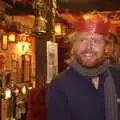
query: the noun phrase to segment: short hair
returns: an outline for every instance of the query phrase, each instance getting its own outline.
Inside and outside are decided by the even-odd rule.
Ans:
[[[117,36],[114,34],[110,32],[108,35],[109,40],[112,40],[114,44],[117,44],[118,43]]]

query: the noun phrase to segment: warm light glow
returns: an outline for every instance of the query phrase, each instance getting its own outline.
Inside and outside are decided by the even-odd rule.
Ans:
[[[16,38],[15,33],[10,33],[8,36],[8,41],[11,42],[15,42],[16,40]]]
[[[3,40],[7,40],[7,35],[3,35]]]
[[[83,14],[83,18],[86,20],[90,19],[90,15],[89,14],[85,14],[84,16]]]
[[[21,89],[22,94],[26,95],[27,91],[26,85],[25,87],[24,85]]]
[[[55,26],[55,35],[61,35],[62,33],[62,28],[60,27],[62,27],[60,23],[57,23]]]
[[[8,38],[6,34],[4,36],[3,34],[2,41],[2,45],[1,46],[3,50],[6,50],[8,47]]]
[[[16,95],[16,97],[19,93],[19,89],[15,89],[15,91],[14,91]]]
[[[32,86],[28,87],[29,90],[33,89],[32,88]]]
[[[11,96],[11,91],[8,87],[5,92],[5,99],[7,99],[11,98],[12,94]]]
[[[29,51],[31,43],[30,45],[30,43],[25,41],[22,41],[17,43],[17,47],[18,53],[23,55],[24,54]]]
[[[36,83],[33,79],[32,84],[33,88],[35,88],[36,87]]]

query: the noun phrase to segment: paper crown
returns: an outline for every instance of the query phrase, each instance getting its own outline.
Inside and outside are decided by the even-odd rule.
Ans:
[[[75,31],[82,32],[86,32],[97,33],[105,36],[106,35],[108,34],[109,30],[110,21],[106,18],[100,15],[84,15],[84,16],[80,18],[75,22],[73,26],[75,30]]]

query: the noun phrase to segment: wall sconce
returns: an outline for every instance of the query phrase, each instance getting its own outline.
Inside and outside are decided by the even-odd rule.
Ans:
[[[2,50],[7,50],[8,48],[8,38],[7,34],[3,34],[2,37],[1,46]]]
[[[21,89],[22,94],[25,95],[26,95],[27,91],[26,85],[25,87],[24,85]]]
[[[56,23],[55,28],[55,35],[61,35],[62,33],[62,27],[60,23]]]
[[[14,32],[10,32],[8,35],[8,41],[11,42],[15,42],[16,40],[16,34]]]
[[[10,89],[8,87],[5,91],[5,99],[7,99],[11,98],[12,94]]]
[[[64,25],[61,24],[63,23],[56,23],[55,26],[54,31],[55,29],[55,35],[58,36],[65,35],[65,29]]]
[[[16,34],[12,32],[8,33],[10,34],[5,34],[5,32],[2,36],[1,45],[2,50],[7,50],[8,48],[8,42],[15,42],[16,40]]]

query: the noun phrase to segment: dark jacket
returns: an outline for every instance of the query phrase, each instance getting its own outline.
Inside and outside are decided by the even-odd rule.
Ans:
[[[89,77],[85,77],[81,75],[80,75],[71,67],[65,71],[58,76],[55,80],[53,80],[50,86],[47,90],[46,97],[46,102],[47,116],[47,120],[105,120],[105,109],[104,90],[104,83],[105,77],[104,73],[99,76],[100,77],[100,81],[99,88],[98,90],[95,89]],[[115,79],[115,83],[118,96],[120,96],[120,71],[119,67],[112,67],[110,70],[112,74],[114,79]]]

